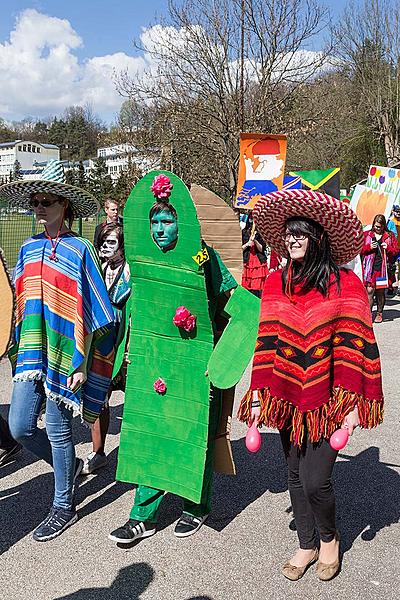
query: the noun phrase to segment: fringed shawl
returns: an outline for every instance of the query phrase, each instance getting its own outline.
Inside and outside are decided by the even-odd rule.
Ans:
[[[91,243],[73,234],[68,233],[61,236],[56,246],[56,260],[50,260],[51,242],[42,234],[29,238],[21,248],[14,275],[17,301],[16,316],[15,343],[10,352],[10,357],[13,368],[14,381],[33,379],[43,379],[47,398],[63,403],[90,423],[95,421],[103,406],[112,376],[114,335],[114,316],[95,251]],[[85,337],[92,333],[93,339],[87,365],[87,380],[80,390],[73,392],[67,387],[67,377],[85,361]]]
[[[363,274],[364,282],[371,282],[374,270],[374,266],[376,255],[376,250],[372,249],[371,245],[374,235],[373,231],[364,232],[364,245],[361,254],[362,258]],[[387,261],[392,262],[399,250],[395,235],[391,232],[384,232],[381,240],[387,244],[386,250],[383,254],[382,266],[379,272],[379,277],[384,277],[387,273]]]
[[[263,292],[258,339],[256,344],[250,389],[242,400],[238,414],[239,420],[246,421],[251,417],[252,391],[257,389],[261,408],[259,424],[280,429],[290,427],[292,441],[300,446],[303,440],[305,427],[312,442],[329,437],[340,425],[347,414],[358,406],[361,427],[369,428],[376,426],[383,419],[383,397],[379,354],[373,331],[367,295],[363,284],[352,271],[341,269],[340,276],[341,292],[333,283],[326,298],[314,290],[305,292],[296,287],[292,302],[282,293],[282,272],[275,272],[268,277]]]

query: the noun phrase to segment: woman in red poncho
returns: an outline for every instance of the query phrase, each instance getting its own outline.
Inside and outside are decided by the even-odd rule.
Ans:
[[[330,435],[341,426],[347,428],[350,436],[357,425],[369,429],[381,422],[383,415],[383,398],[379,355],[373,332],[367,293],[361,281],[353,272],[339,267],[358,255],[363,245],[362,226],[355,214],[343,203],[327,195],[307,190],[289,190],[269,194],[258,202],[253,212],[256,227],[268,244],[288,261],[283,271],[276,271],[268,277],[263,290],[258,338],[254,357],[251,385],[239,408],[239,418],[250,423],[255,418],[259,424],[279,429],[289,471],[288,485],[299,539],[299,549],[282,568],[284,576],[292,580],[298,580],[313,562],[317,561],[317,574],[320,580],[331,580],[339,570],[339,537],[335,521],[335,499],[330,476],[338,453],[329,444]],[[317,529],[321,540],[318,551],[316,538]]]

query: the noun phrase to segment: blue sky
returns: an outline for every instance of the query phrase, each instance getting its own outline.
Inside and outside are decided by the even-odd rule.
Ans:
[[[84,58],[122,51],[128,53],[133,53],[132,39],[140,34],[141,28],[158,21],[157,17],[167,10],[168,0],[20,0],[7,0],[1,7],[0,30],[0,43],[7,39],[19,13],[25,9],[32,8],[47,15],[69,20],[72,26],[83,39],[85,45],[76,53],[80,58]]]
[[[168,0],[10,0],[1,4],[0,38],[0,116],[7,121],[16,120],[29,116],[36,118],[61,114],[66,107],[75,104],[88,104],[107,122],[113,121],[122,101],[115,89],[113,73],[127,68],[131,74],[143,71],[148,65],[148,56],[137,53],[132,43],[134,38],[138,39],[145,28],[160,22],[160,17],[168,11]],[[330,7],[336,17],[348,0],[336,0]]]

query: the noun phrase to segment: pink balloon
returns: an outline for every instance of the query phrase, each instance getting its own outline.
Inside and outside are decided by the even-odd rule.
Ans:
[[[349,437],[348,429],[344,428],[340,428],[342,429],[339,429],[333,433],[330,439],[330,444],[333,449],[338,451],[343,449],[346,445],[348,441]]]
[[[246,446],[249,451],[255,453],[260,449],[261,445],[261,436],[259,431],[254,422],[248,430],[246,437]]]

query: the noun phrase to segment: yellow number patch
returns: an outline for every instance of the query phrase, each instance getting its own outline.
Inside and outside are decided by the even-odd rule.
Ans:
[[[205,249],[200,250],[196,255],[192,257],[194,261],[199,265],[197,266],[202,266],[203,264],[209,260],[209,256],[208,252],[206,248],[203,248]]]

